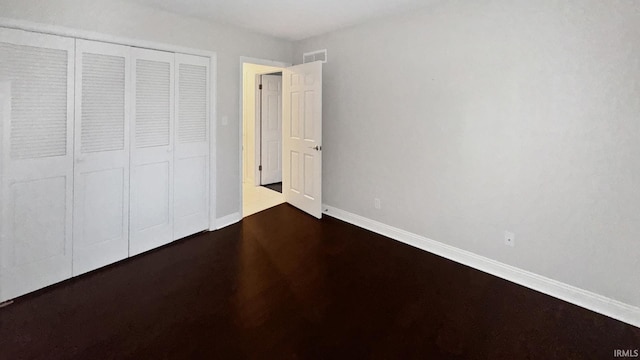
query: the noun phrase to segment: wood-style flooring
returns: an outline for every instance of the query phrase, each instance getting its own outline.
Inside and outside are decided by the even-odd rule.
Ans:
[[[640,329],[634,327],[328,217],[319,221],[285,204],[246,218],[240,223],[212,233],[199,234],[153,251],[16,299],[15,303],[0,310],[0,359],[384,359],[613,359],[615,349],[640,349]]]

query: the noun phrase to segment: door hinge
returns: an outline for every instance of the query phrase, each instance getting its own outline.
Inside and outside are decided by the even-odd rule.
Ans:
[[[262,171],[262,165],[259,165],[259,171]]]
[[[263,89],[263,85],[261,84],[259,84],[259,90],[262,90]]]

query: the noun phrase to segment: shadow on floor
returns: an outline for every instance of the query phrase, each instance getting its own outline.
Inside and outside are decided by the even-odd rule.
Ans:
[[[274,191],[281,193],[282,193],[282,182],[277,183],[264,185],[262,185],[262,186]]]

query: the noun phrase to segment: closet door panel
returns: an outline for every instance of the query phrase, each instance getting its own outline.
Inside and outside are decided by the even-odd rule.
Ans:
[[[72,207],[73,185],[73,128],[74,40],[66,38],[8,29],[0,29],[0,60],[1,142],[1,152],[0,280],[0,301],[10,299],[69,278],[72,273]]]
[[[204,57],[176,54],[176,121],[175,171],[174,240],[208,229],[209,225],[209,100],[209,59]]]
[[[131,143],[131,216],[129,250],[131,256],[170,243],[173,239],[173,207],[174,183],[173,176],[174,170],[173,153],[174,103],[174,54],[165,52],[133,48],[132,53],[132,83],[133,87],[132,104]]]
[[[129,155],[130,47],[82,40],[76,40],[76,78],[75,157],[73,273],[77,275],[115,262],[128,257],[129,187]]]

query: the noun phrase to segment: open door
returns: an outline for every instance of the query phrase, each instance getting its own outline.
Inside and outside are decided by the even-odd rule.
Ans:
[[[283,75],[283,195],[288,203],[318,218],[322,217],[322,68],[322,62],[313,62],[284,69]]]

